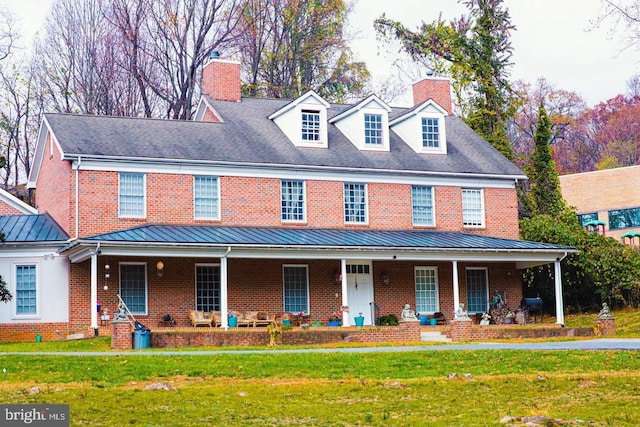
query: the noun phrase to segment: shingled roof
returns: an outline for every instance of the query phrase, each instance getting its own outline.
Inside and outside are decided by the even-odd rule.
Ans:
[[[447,155],[418,154],[394,133],[390,131],[390,152],[359,151],[333,124],[328,126],[328,148],[300,148],[293,145],[268,116],[290,102],[285,100],[242,98],[242,102],[209,101],[223,119],[224,123],[212,123],[153,119],[57,114],[45,114],[45,120],[68,159],[78,156],[126,159],[217,163],[224,164],[293,167],[328,168],[450,175],[472,174],[524,179],[524,174],[514,165],[455,116],[446,117]],[[352,106],[332,104],[328,111],[329,119]],[[409,109],[394,108],[389,116],[396,117]]]

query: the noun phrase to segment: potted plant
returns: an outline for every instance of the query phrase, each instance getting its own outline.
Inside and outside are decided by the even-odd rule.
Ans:
[[[491,316],[487,313],[483,313],[481,317],[480,324],[481,325],[488,325],[490,324]]]
[[[509,308],[503,317],[503,324],[513,324],[515,316],[515,313],[511,310]]]
[[[342,322],[342,312],[336,309],[334,310],[333,310],[330,316],[327,324],[334,327],[337,326],[341,326]]]

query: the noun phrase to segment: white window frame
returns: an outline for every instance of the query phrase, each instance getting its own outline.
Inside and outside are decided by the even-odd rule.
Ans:
[[[436,227],[435,202],[435,187],[428,185],[412,185],[411,188],[412,214],[412,222],[413,226],[420,227]],[[416,201],[414,197],[414,190],[419,188],[423,189],[426,188],[430,189],[431,215],[431,223],[420,223],[416,222],[415,207],[416,209]]]
[[[307,314],[311,314],[309,309],[310,305],[309,278],[309,268],[308,264],[282,264],[282,273],[283,295],[283,310],[286,312],[294,312],[288,309],[287,304],[287,296],[285,276],[285,268],[304,268],[305,272],[306,288],[305,286],[306,298],[306,309],[302,310]]]
[[[40,287],[39,267],[38,263],[30,262],[25,262],[23,263],[14,263],[12,266],[12,277],[14,286],[10,287],[13,294],[13,318],[18,319],[36,319],[40,318],[40,296],[41,292]],[[35,270],[35,313],[18,313],[18,279],[17,275],[19,267],[33,267]]]
[[[196,263],[194,266],[194,306],[196,310],[201,310],[202,307],[198,308],[198,268],[203,267],[209,267],[216,268],[220,269],[220,263]],[[222,303],[221,292],[221,283],[219,283],[219,287],[218,291],[219,293],[218,298],[219,300],[218,305],[220,308]],[[221,271],[219,271],[219,279],[221,282]],[[219,307],[218,310],[213,311],[220,311]]]
[[[321,110],[313,108],[302,108],[300,112],[300,139],[302,144],[315,145],[323,144],[323,136],[322,132],[323,130],[322,119],[323,119]],[[304,118],[305,114],[315,115],[318,118],[317,129],[314,129],[308,126],[305,126],[305,120]],[[317,135],[317,139],[305,139],[304,136],[306,134],[313,135]]]
[[[281,218],[282,222],[287,223],[306,223],[307,218],[306,193],[306,181],[302,180],[292,179],[280,179],[281,199],[280,208],[281,214]],[[290,202],[290,200],[285,200],[285,194],[283,191],[283,184],[286,183],[293,183],[291,182],[302,183],[302,219],[293,219],[285,218],[284,212],[284,208],[283,204],[286,202]],[[289,215],[293,215],[291,212]]]
[[[486,220],[485,215],[484,190],[477,188],[462,188],[461,194],[462,204],[461,202],[462,210],[462,217],[463,227],[468,228],[484,228]],[[474,207],[465,206],[465,201],[469,201],[465,197],[465,193],[477,193],[479,196],[479,198],[480,208]],[[476,218],[471,219],[465,214],[472,211],[473,212],[479,212],[480,220],[479,222],[474,219]]]
[[[417,115],[417,142],[418,140],[417,151],[420,153],[443,154],[447,154],[445,116],[439,113],[434,111],[424,111]],[[438,126],[438,147],[425,147],[423,137],[423,127],[422,125],[423,119],[430,119],[437,120]]]
[[[477,313],[482,313],[486,312],[489,308],[489,282],[488,267],[466,267],[465,270],[465,282],[467,299],[466,304],[466,308],[470,314]],[[485,291],[486,301],[484,302],[485,306],[485,310],[481,311],[472,311],[469,305],[469,293],[468,272],[470,271],[483,271],[484,273],[485,287]]]
[[[220,220],[220,178],[216,176],[198,175],[193,176],[193,196],[194,218],[196,220]],[[198,179],[208,179],[215,180],[215,188],[216,194],[214,198],[204,197],[198,197],[196,185]],[[203,215],[199,216],[197,209],[196,202],[198,198],[208,200],[214,200],[215,205],[215,209],[212,216],[207,216]]]
[[[344,182],[343,187],[343,204],[344,220],[345,224],[368,225],[368,186],[366,183],[354,182]],[[347,192],[347,187],[352,185],[363,186],[364,198],[364,217],[363,221],[358,221],[348,220],[347,210],[347,204],[351,204],[351,202],[347,200],[348,193]]]
[[[363,112],[364,137],[363,139],[365,147],[374,147],[379,148],[385,146],[385,136],[384,131],[385,121],[382,113],[378,113],[368,112]],[[379,129],[368,128],[368,125],[373,123],[379,125]],[[377,118],[380,120],[372,122],[367,120],[368,116]],[[367,138],[374,139],[374,138],[379,142],[367,142]],[[379,134],[376,136],[367,135],[369,133],[374,133],[376,132]]]
[[[423,149],[428,150],[440,150],[440,134],[441,124],[439,118],[434,117],[423,116],[421,119],[421,142]],[[436,127],[436,132],[431,132],[427,130],[430,126]],[[430,125],[427,121],[433,121],[436,125]],[[426,139],[425,136],[433,136],[433,139]],[[428,145],[429,142],[432,142],[437,145]]]
[[[414,286],[416,298],[416,311],[421,314],[425,313],[428,314],[432,314],[440,311],[439,302],[439,286],[438,267],[432,266],[414,266]],[[418,298],[418,271],[432,271],[435,281],[434,297],[435,297],[435,310],[426,310],[422,308]]]
[[[147,209],[146,204],[147,199],[146,192],[146,173],[130,172],[120,172],[118,176],[118,214],[119,218],[146,218]],[[129,176],[142,176],[142,214],[139,215],[123,214],[122,209],[122,203],[121,203],[123,195],[122,192],[122,177],[126,175]]]
[[[132,314],[137,315],[148,315],[149,306],[148,308],[149,301],[148,298],[148,267],[146,262],[119,262],[119,284],[118,282],[119,289],[119,294],[122,295],[122,266],[129,265],[135,265],[144,266],[144,298],[145,312],[138,312],[131,310]],[[131,309],[131,307],[128,308]]]

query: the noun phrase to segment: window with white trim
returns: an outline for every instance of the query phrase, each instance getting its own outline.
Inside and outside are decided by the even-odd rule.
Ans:
[[[196,310],[207,312],[218,311],[220,310],[220,294],[221,290],[220,275],[220,265],[212,265],[198,264],[196,267]]]
[[[37,315],[37,267],[33,264],[15,265],[15,280],[16,288],[15,292],[16,302],[16,315]]]
[[[283,265],[284,311],[294,313],[304,312],[309,314],[308,268],[306,265]]]
[[[484,210],[484,206],[483,189],[462,189],[462,204],[463,226],[468,227],[484,227],[484,219],[485,215]]]
[[[438,280],[437,267],[415,267],[415,281],[416,303],[416,311],[419,313],[434,313],[439,311]]]
[[[295,221],[300,222],[305,221],[305,185],[304,181],[298,180],[281,180],[281,217],[283,221]]]
[[[486,268],[466,268],[467,303],[466,305],[468,313],[481,313],[488,312],[488,272]]]
[[[147,271],[145,263],[120,263],[120,295],[130,311],[134,314],[147,314]]]
[[[366,184],[358,183],[344,183],[344,201],[345,223],[367,223],[367,203]]]
[[[422,144],[423,148],[440,148],[440,142],[439,119],[430,117],[422,117],[421,121],[422,129]]]
[[[383,145],[382,120],[382,114],[369,114],[365,113],[364,116],[365,145]]]
[[[302,110],[302,119],[301,136],[303,142],[309,141],[314,142],[320,142],[320,112],[313,110]]]
[[[196,220],[214,220],[219,219],[219,193],[218,178],[209,176],[194,176],[194,216]]]
[[[434,215],[434,204],[433,187],[429,186],[414,186],[412,188],[412,211],[413,225],[418,226],[435,226]]]
[[[141,173],[119,173],[119,217],[143,218],[146,216],[145,205],[145,175]]]

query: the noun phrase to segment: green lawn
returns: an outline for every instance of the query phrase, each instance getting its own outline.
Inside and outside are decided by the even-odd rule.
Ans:
[[[542,416],[561,419],[570,424],[555,424],[549,420],[543,425],[617,426],[638,426],[640,420],[640,352],[602,351],[430,351],[346,354],[340,353],[306,353],[282,354],[267,350],[260,354],[234,354],[161,356],[150,350],[143,355],[52,356],[0,354],[0,403],[65,403],[70,405],[72,426],[247,426],[498,426],[503,417]],[[0,352],[29,350],[66,351],[109,350],[108,339],[93,339],[61,343],[2,344]],[[169,390],[146,390],[145,385],[167,385]],[[636,313],[616,313],[617,318],[636,318]]]

